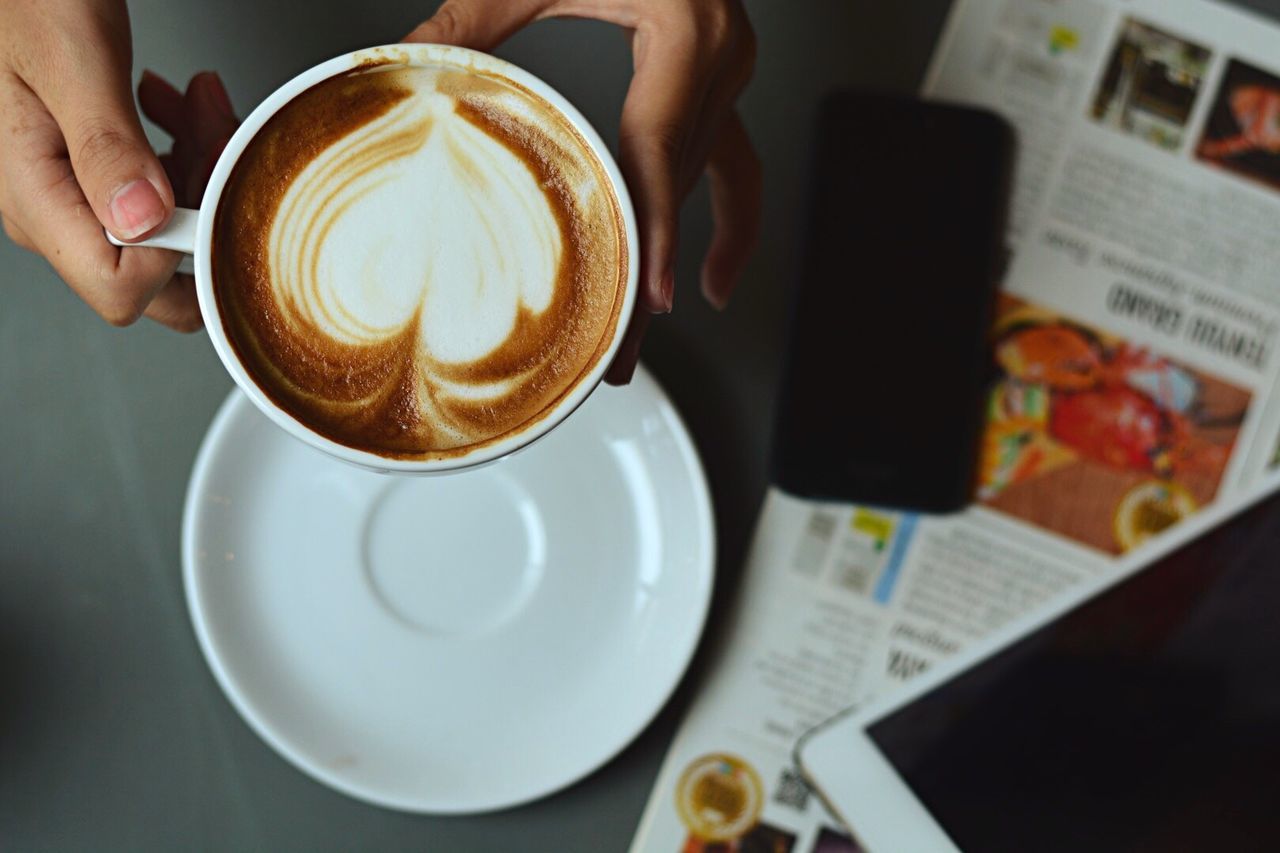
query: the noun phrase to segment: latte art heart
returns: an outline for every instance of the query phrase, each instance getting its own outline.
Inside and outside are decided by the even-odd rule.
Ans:
[[[229,338],[256,382],[276,403],[314,430],[344,444],[394,457],[437,458],[464,453],[527,427],[556,405],[598,361],[613,337],[625,287],[627,260],[618,204],[602,166],[575,129],[551,106],[508,80],[452,68],[395,66],[348,73],[321,83],[291,101],[259,131],[237,163],[219,204],[214,237],[214,287]]]
[[[537,314],[549,307],[563,250],[555,213],[527,163],[492,136],[455,112],[453,98],[420,89],[350,138],[328,149],[302,171],[284,196],[270,233],[269,254],[277,303],[295,303],[304,319],[347,344],[378,343],[417,318],[421,345],[430,357],[447,362],[473,361],[492,353],[510,334],[522,306]],[[385,210],[400,212],[388,221]]]

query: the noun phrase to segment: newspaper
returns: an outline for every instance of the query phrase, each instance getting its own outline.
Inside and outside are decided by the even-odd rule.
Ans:
[[[809,789],[792,761],[795,742],[811,726],[898,685],[1030,608],[1114,566],[1115,557],[1219,500],[1243,493],[1280,457],[1280,26],[1208,0],[956,0],[923,87],[926,97],[992,108],[1015,124],[1021,144],[1008,237],[1013,256],[998,305],[992,342],[999,378],[991,392],[976,505],[956,516],[933,517],[803,501],[773,490],[766,497],[737,600],[717,634],[708,675],[664,762],[631,851],[850,851],[858,848]]]

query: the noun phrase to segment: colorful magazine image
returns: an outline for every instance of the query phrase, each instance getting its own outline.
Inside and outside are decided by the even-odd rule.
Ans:
[[[1120,554],[1188,516],[1214,499],[1251,399],[1248,391],[1108,334],[1081,325],[1007,295],[1001,295],[993,350],[998,378],[991,392],[980,469],[978,499],[992,508],[1104,552]]]
[[[1119,36],[1091,108],[1091,116],[1102,124],[1136,136],[1165,149],[1179,149],[1211,55],[1209,49],[1131,18],[1123,23]]]
[[[1229,62],[1196,150],[1196,157],[1206,163],[1235,173],[1273,188],[1280,188],[1280,77],[1234,59]]]

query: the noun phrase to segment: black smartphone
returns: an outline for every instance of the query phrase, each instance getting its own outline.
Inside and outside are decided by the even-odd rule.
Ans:
[[[995,295],[1007,255],[1004,238],[1015,148],[1014,131],[1006,121],[987,111],[889,96],[839,92],[825,99],[818,117],[811,204],[800,280],[796,289],[773,444],[773,480],[780,488],[797,495],[932,512],[953,512],[968,503],[974,483],[990,362],[986,343]]]

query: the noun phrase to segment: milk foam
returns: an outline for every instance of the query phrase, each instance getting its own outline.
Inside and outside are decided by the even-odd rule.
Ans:
[[[519,155],[457,113],[455,98],[436,90],[437,71],[424,68],[398,72],[399,83],[411,85],[414,91],[387,114],[327,150],[305,168],[286,192],[269,237],[269,257],[278,301],[296,303],[302,316],[334,339],[351,344],[372,343],[400,332],[417,316],[421,347],[429,359],[447,362],[470,362],[490,354],[511,335],[521,306],[537,314],[551,303],[562,251],[559,223],[533,172]],[[591,185],[577,188],[582,194],[599,190]]]
[[[605,170],[582,136],[553,105],[506,78],[455,65],[412,66],[393,64],[341,73],[296,96],[265,124],[243,152],[223,192],[214,224],[214,286],[228,339],[258,385],[285,411],[332,440],[400,459],[456,456],[523,430],[553,409],[598,362],[613,340],[627,284],[628,252],[618,202]]]

